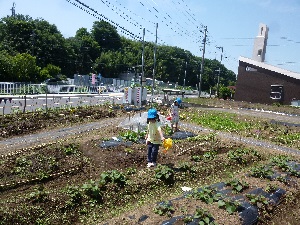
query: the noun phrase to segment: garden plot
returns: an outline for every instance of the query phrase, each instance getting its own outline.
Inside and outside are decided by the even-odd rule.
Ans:
[[[104,148],[99,144],[133,130],[113,127],[108,123],[100,129],[91,129],[52,143],[40,143],[29,148],[20,149],[12,154],[2,155],[0,159],[0,220],[4,224],[136,224],[161,224],[169,222],[176,224],[199,222],[203,215],[205,221],[226,225],[241,224],[246,221],[258,220],[258,224],[285,224],[281,221],[296,224],[300,214],[296,204],[291,204],[299,198],[298,154],[288,158],[287,154],[256,146],[252,147],[236,140],[223,139],[212,132],[197,130],[182,130],[194,134],[181,139],[173,139],[174,145],[167,153],[160,152],[158,162],[159,166],[155,168],[146,168],[146,144],[133,141],[130,146],[120,145]],[[81,112],[74,109],[65,114],[71,118],[74,114],[79,115]],[[253,210],[249,220],[242,219],[242,214],[251,214],[244,209]],[[182,191],[182,187],[191,187],[190,193]],[[296,141],[288,145],[296,146],[298,142]],[[185,114],[186,118],[191,118],[192,114]],[[86,109],[84,116],[92,110]],[[289,134],[295,134],[293,130],[289,130]],[[229,121],[225,116],[222,121]],[[107,107],[109,113],[115,114]],[[261,134],[259,138],[263,138],[265,133]],[[230,204],[237,201],[241,204]],[[126,135],[134,136],[131,132]],[[70,120],[73,124],[76,120]]]

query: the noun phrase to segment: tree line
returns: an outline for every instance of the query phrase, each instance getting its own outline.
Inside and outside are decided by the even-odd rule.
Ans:
[[[74,37],[64,38],[55,25],[50,23],[43,19],[34,19],[27,15],[16,14],[18,15],[3,17],[0,21],[0,81],[5,82],[43,82],[45,79],[66,77],[73,78],[74,74],[80,74],[101,73],[102,77],[115,78],[122,72],[134,71],[138,74],[141,72],[143,42],[132,40],[119,35],[115,27],[109,23],[104,21],[95,21],[90,31],[85,28],[78,29]],[[179,84],[194,87],[198,84],[202,58],[194,55],[189,51],[176,47],[164,45],[157,45],[156,59],[155,78],[165,82],[171,82]],[[216,87],[218,72],[215,71],[221,68],[220,77],[220,83],[225,86],[234,85],[236,78],[235,73],[229,70],[222,64],[216,60],[205,59],[204,65],[204,73],[202,76],[202,90],[208,90],[213,87]],[[153,55],[154,47],[154,43],[150,42],[144,42],[144,73],[146,77],[152,78],[154,61]]]

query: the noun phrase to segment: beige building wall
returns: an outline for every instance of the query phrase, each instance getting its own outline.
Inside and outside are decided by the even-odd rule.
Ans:
[[[264,24],[259,24],[259,28],[258,35],[255,39],[254,42],[253,54],[252,59],[259,62],[264,62],[265,60],[266,48],[267,44],[268,34],[269,28]]]

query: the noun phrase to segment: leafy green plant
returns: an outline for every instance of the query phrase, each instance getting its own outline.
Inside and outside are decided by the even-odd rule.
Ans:
[[[251,169],[250,175],[254,177],[261,178],[267,178],[273,175],[274,173],[274,172],[270,167],[263,165],[259,165],[254,167]]]
[[[67,203],[67,204],[73,206],[71,205],[76,205],[81,203],[83,198],[82,193],[80,189],[80,187],[76,186],[68,186],[66,190],[65,189],[65,193],[70,197],[70,199]]]
[[[134,150],[130,148],[126,148],[124,149],[125,153],[130,154],[134,152]]]
[[[231,187],[232,189],[235,193],[239,193],[248,188],[249,186],[249,184],[245,182],[237,180],[238,179],[232,179],[234,180],[230,180],[229,182],[226,182],[226,185]]]
[[[15,162],[16,166],[14,167],[12,172],[16,174],[18,174],[22,176],[25,176],[28,172],[28,168],[32,165],[32,161],[27,159],[26,157],[21,157],[17,158]]]
[[[207,211],[209,210],[198,208],[197,208],[193,217],[194,219],[198,219],[199,221],[199,225],[218,225],[213,221],[212,220],[212,215]]]
[[[197,155],[193,155],[191,158],[191,160],[197,162],[201,161],[201,156]]]
[[[237,210],[240,205],[241,204],[237,201],[233,201],[222,199],[218,201],[218,206],[219,208],[223,208],[227,210],[226,211],[230,214],[232,214],[237,211]]]
[[[260,157],[259,153],[255,150],[248,149],[242,148],[237,148],[239,149],[231,150],[227,153],[228,158],[235,161],[240,164],[244,164],[247,163],[246,157],[250,155],[252,155],[258,158],[260,158]]]
[[[167,136],[172,135],[172,130],[171,125],[170,127],[167,123],[164,127],[163,125],[163,129],[162,127],[164,133],[166,134],[164,135],[169,135]]]
[[[124,186],[126,183],[127,179],[125,175],[123,173],[116,170],[112,170],[112,171],[103,172],[100,176],[100,182],[105,184],[108,183],[112,183],[116,184],[120,186]]]
[[[83,184],[82,187],[81,187],[85,194],[94,200],[98,201],[98,202],[102,200],[102,194],[101,187],[98,181],[91,180],[88,182]]]
[[[194,190],[192,194],[191,194],[187,196],[191,197],[195,199],[198,199],[208,204],[210,204],[218,200],[221,196],[221,194],[220,193],[216,193],[216,191],[205,187],[201,188],[203,189],[198,190]]]
[[[212,160],[216,157],[217,153],[216,151],[212,150],[211,151],[205,152],[203,155],[203,159],[206,160]]]
[[[137,132],[132,130],[128,130],[124,132],[122,132],[120,133],[120,137],[124,140],[126,141],[130,141],[136,143],[141,139],[144,139],[145,135],[145,131],[141,131]]]
[[[246,194],[246,196],[250,202],[250,203],[259,207],[260,208],[264,205],[268,205],[268,199],[262,195],[248,194]]]
[[[63,152],[64,151],[66,155],[70,155],[75,154],[78,152],[79,145],[77,144],[69,144],[68,146],[64,146],[63,148]]]
[[[271,193],[277,190],[279,188],[277,186],[272,184],[268,184],[264,189],[266,192]]]
[[[156,206],[155,205],[154,212],[154,213],[159,215],[162,216],[166,215],[170,217],[172,216],[172,213],[176,210],[173,207],[171,202],[169,201],[165,201],[161,203]]]
[[[174,173],[173,169],[172,169],[169,167],[165,165],[158,165],[155,169],[155,178],[156,178],[163,181],[170,183],[172,183],[174,180]]]
[[[29,195],[29,199],[33,201],[34,202],[43,202],[47,201],[49,196],[49,192],[45,190],[44,186],[42,185],[40,185],[37,189],[36,187],[33,193],[32,191]]]
[[[128,167],[127,169],[126,167],[126,172],[124,172],[128,175],[136,174],[137,170],[136,168]]]
[[[39,170],[37,173],[37,177],[41,180],[47,179],[51,176],[50,175],[47,171]]]

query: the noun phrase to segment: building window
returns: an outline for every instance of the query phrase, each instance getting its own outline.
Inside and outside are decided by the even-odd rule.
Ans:
[[[276,100],[281,100],[283,95],[283,85],[271,85],[271,87],[270,98]]]
[[[259,49],[257,55],[260,56],[262,55],[262,49]]]
[[[248,72],[252,71],[253,72],[257,71],[258,70],[249,66],[246,66],[245,70]]]

